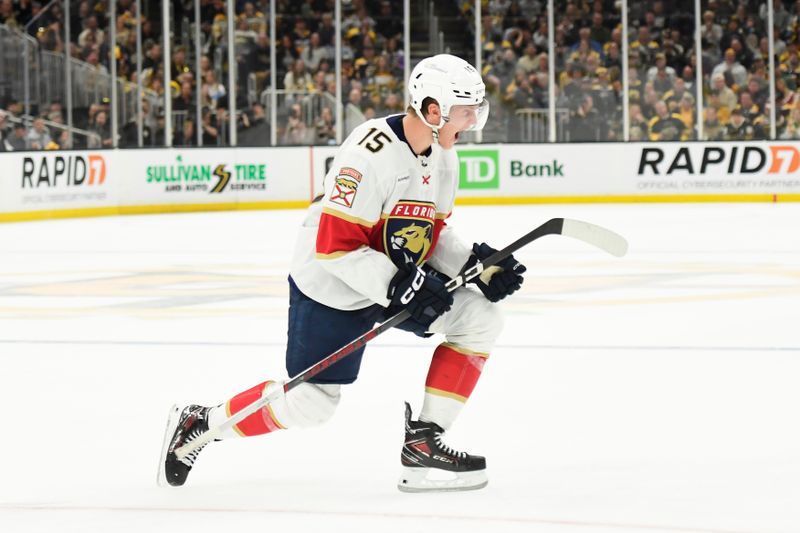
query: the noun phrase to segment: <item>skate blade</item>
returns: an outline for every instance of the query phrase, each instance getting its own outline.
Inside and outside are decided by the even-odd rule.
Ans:
[[[168,416],[159,462],[157,474],[157,484],[161,487],[171,487],[167,480],[165,469],[165,464],[171,439],[174,434],[180,419],[180,408],[176,405],[174,405],[170,408]]]
[[[486,487],[488,483],[488,478],[485,470],[466,472],[448,472],[437,469],[418,467],[403,467],[400,479],[398,483],[398,489],[403,492],[413,493],[426,492],[442,492],[476,490]]]

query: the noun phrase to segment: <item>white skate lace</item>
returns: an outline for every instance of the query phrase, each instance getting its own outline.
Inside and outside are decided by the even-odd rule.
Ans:
[[[186,466],[192,467],[196,459],[199,454],[207,444],[207,442],[198,448],[188,453],[184,458],[179,460]],[[196,428],[189,435],[184,444],[187,444],[191,442],[201,435],[204,432]]]
[[[445,453],[449,455],[454,456],[460,459],[464,459],[468,455],[464,452],[455,450],[442,441],[442,433],[435,433],[434,438],[435,442],[440,449]]]

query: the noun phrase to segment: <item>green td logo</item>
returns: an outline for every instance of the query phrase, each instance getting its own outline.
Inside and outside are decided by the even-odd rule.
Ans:
[[[498,150],[459,150],[458,153],[460,170],[459,185],[459,189],[495,189],[499,188],[499,171]]]

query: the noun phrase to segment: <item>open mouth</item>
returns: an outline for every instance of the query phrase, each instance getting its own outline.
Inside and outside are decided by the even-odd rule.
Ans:
[[[456,132],[455,135],[455,140],[458,141],[460,134],[460,132]]]

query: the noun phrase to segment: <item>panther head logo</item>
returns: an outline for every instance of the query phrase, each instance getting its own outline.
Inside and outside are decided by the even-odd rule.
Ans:
[[[431,226],[423,226],[412,224],[393,233],[390,241],[393,249],[404,251],[406,250],[416,255],[420,259],[425,258],[431,246]],[[413,261],[413,258],[404,253],[405,257],[407,261]]]

